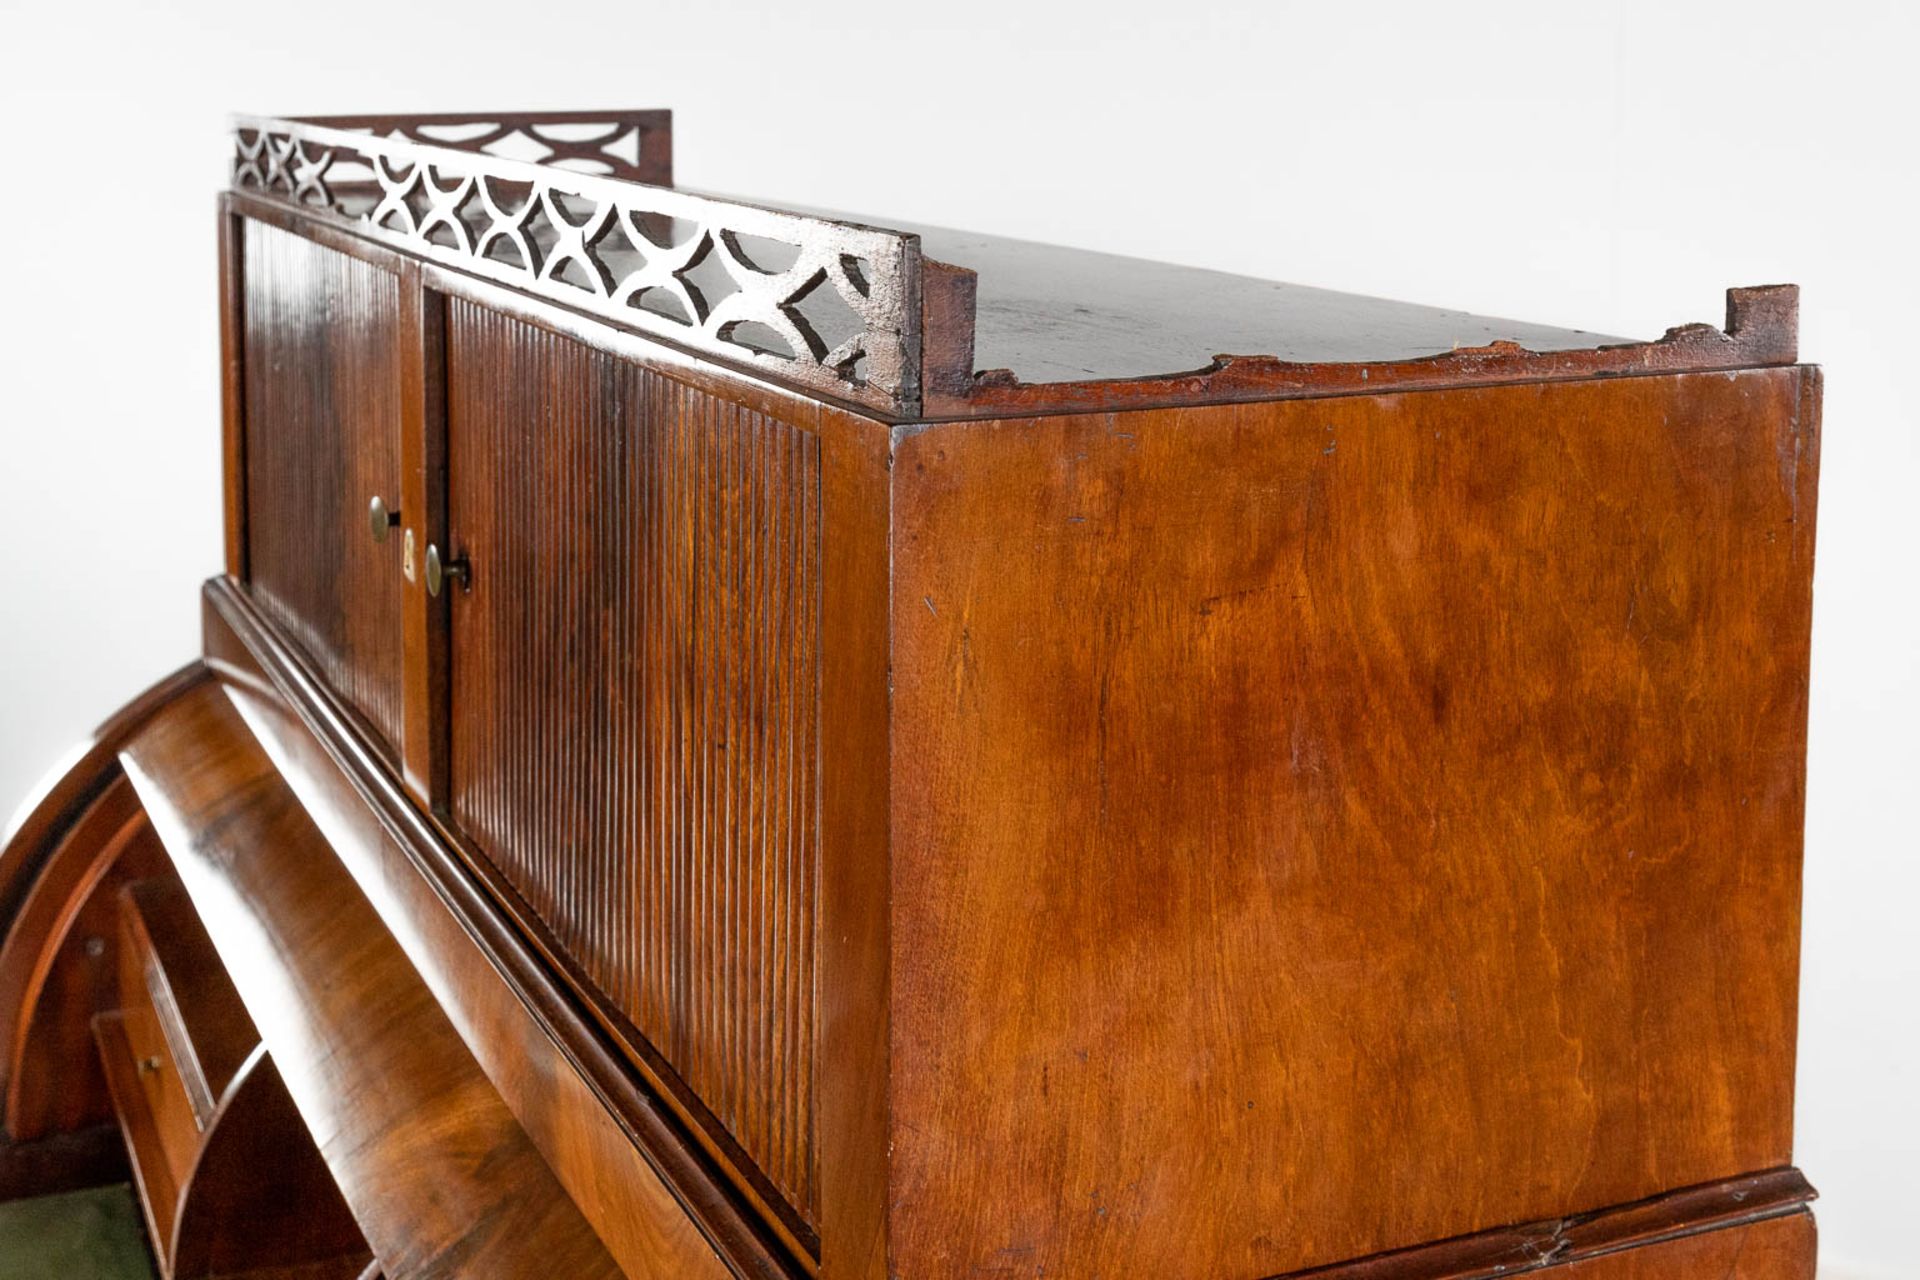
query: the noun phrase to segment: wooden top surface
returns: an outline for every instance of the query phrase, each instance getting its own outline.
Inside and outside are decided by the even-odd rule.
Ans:
[[[920,236],[925,256],[978,273],[974,368],[1009,371],[1022,382],[1051,383],[1134,378],[1199,370],[1219,355],[1265,356],[1296,363],[1400,362],[1508,340],[1534,351],[1579,350],[1635,340],[1069,247],[887,220],[885,224]]]
[[[944,419],[1263,400],[1480,384],[1788,364],[1797,360],[1797,289],[1789,284],[1729,290],[1724,324],[1684,323],[1653,339],[1630,338],[889,218],[788,205],[805,215],[876,225],[915,236],[925,263],[921,418]]]

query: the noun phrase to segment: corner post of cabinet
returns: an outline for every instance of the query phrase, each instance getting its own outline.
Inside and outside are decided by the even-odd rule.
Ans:
[[[849,411],[823,408],[819,415],[821,636],[819,682],[821,859],[818,898],[820,1012],[815,1080],[818,1123],[821,1280],[888,1280],[889,1268],[890,916],[890,428]]]
[[[409,263],[403,269],[401,285],[401,520],[411,553],[404,554],[403,621],[403,778],[408,791],[431,810],[444,804],[448,790],[449,593],[429,594],[420,562],[430,544],[445,545],[447,529],[446,296],[428,286],[417,264]]]
[[[240,215],[233,210],[229,197],[223,192],[217,206],[219,315],[221,368],[224,565],[226,574],[237,581],[247,581],[249,571],[247,550],[244,373],[244,236]]]

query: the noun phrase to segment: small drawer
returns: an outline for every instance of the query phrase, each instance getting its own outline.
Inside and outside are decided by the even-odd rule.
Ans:
[[[170,878],[138,881],[122,889],[119,903],[121,936],[119,990],[123,1010],[147,1009],[175,1067],[198,1129],[209,1126],[224,1095],[261,1039],[181,883]]]
[[[173,1244],[181,1195],[199,1161],[206,1131],[214,1124],[222,1099],[260,1040],[181,884],[168,879],[137,881],[122,888],[119,900],[118,1009],[95,1018],[93,1030],[158,1254],[165,1258]]]
[[[199,1130],[179,1076],[150,1006],[143,1005],[97,1015],[92,1024],[104,1071],[130,1155],[140,1199],[147,1214],[157,1254],[165,1258],[172,1245],[180,1190],[188,1179],[199,1150]]]

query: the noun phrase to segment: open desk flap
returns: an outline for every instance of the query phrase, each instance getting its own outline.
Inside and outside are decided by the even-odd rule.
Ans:
[[[390,1278],[450,1274],[609,1276],[620,1272],[467,1048],[431,992],[219,685],[201,684],[148,723],[121,753],[123,765],[342,1193]]]

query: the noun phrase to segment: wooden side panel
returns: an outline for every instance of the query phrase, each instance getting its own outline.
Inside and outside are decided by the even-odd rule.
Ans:
[[[243,375],[245,496],[249,588],[262,609],[300,645],[330,686],[370,723],[392,755],[402,737],[401,539],[372,540],[368,504],[376,494],[396,510],[400,504],[400,301],[398,277],[371,264],[251,219],[244,223]]]
[[[265,1047],[248,1059],[209,1125],[180,1201],[169,1272],[174,1280],[244,1278],[248,1280],[348,1280],[359,1277],[372,1260],[369,1248]]]
[[[892,1269],[898,1274],[1107,1275],[1248,1280],[1511,1223],[1566,1214],[1789,1163],[1816,435],[1802,370],[1770,370],[931,427],[900,440],[894,462]]]
[[[457,826],[512,885],[586,982],[654,1048],[788,1204],[811,1222],[817,1206],[814,1142],[816,885],[819,856],[820,447],[812,432],[462,300],[450,301],[448,323],[449,537],[472,564],[471,588],[452,600],[450,810]]]

